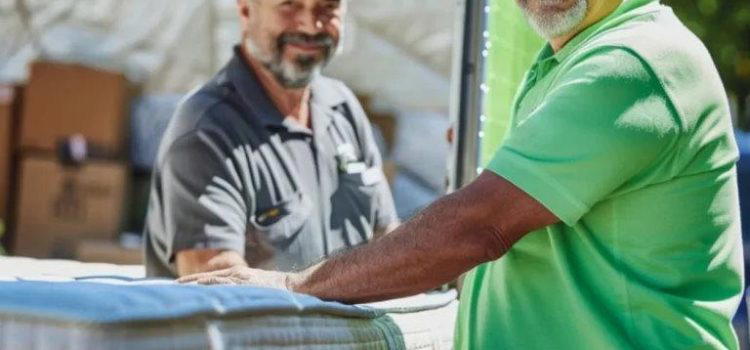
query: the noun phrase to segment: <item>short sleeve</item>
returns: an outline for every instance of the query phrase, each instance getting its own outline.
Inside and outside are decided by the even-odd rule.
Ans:
[[[213,249],[232,250],[244,255],[248,208],[242,184],[234,167],[230,152],[221,147],[220,136],[204,130],[196,130],[176,140],[167,151],[160,167],[160,186],[163,200],[162,213],[167,244],[171,244],[170,257],[180,250],[195,249]]]
[[[491,160],[488,169],[513,183],[545,206],[567,225],[573,225],[597,203],[628,183],[635,177],[641,176],[666,156],[677,140],[681,124],[657,78],[645,63],[633,53],[624,49],[609,48],[599,50],[581,59],[559,77],[557,82],[538,106],[529,114],[518,118],[507,139]]]

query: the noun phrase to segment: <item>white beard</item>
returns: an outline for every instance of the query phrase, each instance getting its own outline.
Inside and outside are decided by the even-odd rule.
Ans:
[[[306,69],[299,67],[294,63],[283,60],[279,54],[275,55],[268,53],[263,50],[248,36],[245,40],[245,42],[248,53],[260,61],[274,76],[279,84],[286,88],[292,88],[296,89],[308,86],[314,78],[321,74],[322,69],[328,62],[324,61]]]
[[[588,0],[577,0],[573,7],[563,12],[545,13],[534,13],[524,6],[520,6],[527,20],[535,31],[540,35],[548,40],[563,35],[572,31],[585,19],[588,8]],[[541,0],[542,3],[558,3],[560,0]]]

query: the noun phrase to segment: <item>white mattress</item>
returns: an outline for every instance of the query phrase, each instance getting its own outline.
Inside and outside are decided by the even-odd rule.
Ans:
[[[386,311],[385,315],[372,319],[342,316],[318,312],[291,313],[287,312],[270,312],[245,316],[216,317],[204,316],[154,322],[133,322],[126,324],[102,324],[62,321],[25,315],[0,313],[0,349],[287,349],[294,348],[317,349],[451,349],[453,340],[454,326],[458,305],[455,292],[429,294],[365,305],[371,308]],[[136,278],[144,277],[142,266],[122,266],[106,264],[92,264],[60,260],[42,260],[0,257],[0,281],[35,280],[66,282],[79,277],[91,275]],[[105,283],[126,283],[114,278],[104,278],[97,281]]]
[[[74,278],[88,276],[118,276],[132,278],[145,278],[145,268],[140,265],[119,265],[100,263],[85,263],[69,260],[43,260],[21,257],[4,257],[0,256],[0,280],[15,280],[19,278],[34,280],[73,280]]]

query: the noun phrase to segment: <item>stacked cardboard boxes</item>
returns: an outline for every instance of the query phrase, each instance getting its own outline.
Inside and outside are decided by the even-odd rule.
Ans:
[[[54,157],[36,155],[23,157],[20,167],[20,190],[17,201],[16,241],[14,252],[19,255],[38,257],[71,257],[78,243],[83,239],[100,238],[113,238],[119,230],[126,182],[126,167],[120,163],[105,161],[91,161],[75,167],[64,166]]]
[[[21,104],[21,99],[23,88],[19,86],[0,85],[0,225],[0,254],[6,253],[10,242],[10,235],[8,235],[9,223],[12,218],[12,202],[15,174],[14,167],[15,163],[14,158],[14,149],[16,132]]]
[[[96,70],[81,66],[47,62],[36,62],[31,65],[31,74],[25,94],[23,112],[21,123],[20,148],[24,151],[53,151],[61,140],[76,134],[83,135],[89,143],[96,146],[113,155],[123,157],[127,124],[127,109],[130,98],[129,87],[126,78],[119,73]]]
[[[122,245],[121,242],[111,240],[93,239],[81,241],[77,246],[75,255],[76,259],[82,262],[105,263],[128,265],[138,265],[143,263],[143,255],[141,247],[131,247]]]
[[[128,82],[122,74],[93,69],[81,66],[47,62],[32,63],[30,78],[24,95],[17,148],[17,184],[15,192],[12,254],[42,258],[72,258],[79,243],[86,239],[113,239],[120,229],[128,175],[127,163],[123,161],[127,126],[127,108],[130,97]],[[87,142],[89,153],[96,149],[95,157],[76,164],[65,164],[60,160],[59,144],[74,135]]]
[[[12,152],[14,130],[20,98],[20,89],[12,86],[4,86],[0,85],[0,220],[7,222],[9,213],[9,204],[11,188],[12,163],[13,151]]]

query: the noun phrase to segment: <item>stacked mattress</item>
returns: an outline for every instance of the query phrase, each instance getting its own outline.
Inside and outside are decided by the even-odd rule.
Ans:
[[[318,349],[449,349],[452,345],[453,328],[457,306],[455,291],[434,293],[369,305],[346,305],[279,290],[253,287],[178,285],[171,281],[142,279],[139,267],[111,266],[0,257],[0,349],[284,349],[295,348]],[[95,270],[97,276],[87,274]]]

